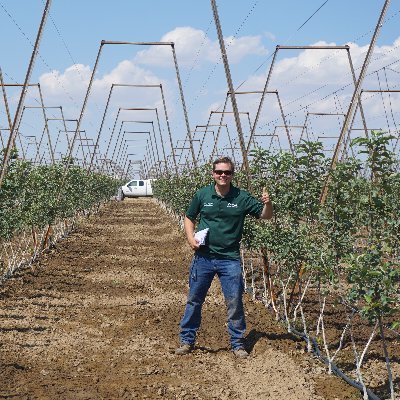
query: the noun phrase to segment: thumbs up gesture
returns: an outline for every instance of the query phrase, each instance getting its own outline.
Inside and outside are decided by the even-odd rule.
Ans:
[[[269,194],[266,187],[264,187],[263,190],[261,198],[262,203],[265,205],[270,203],[271,202]]]

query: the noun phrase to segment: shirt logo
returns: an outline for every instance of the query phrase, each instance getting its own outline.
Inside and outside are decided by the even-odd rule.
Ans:
[[[237,204],[229,203],[227,204],[227,208],[235,208],[239,206]]]
[[[206,204],[205,202],[204,207],[212,207],[213,205],[213,203],[211,202],[207,203]]]

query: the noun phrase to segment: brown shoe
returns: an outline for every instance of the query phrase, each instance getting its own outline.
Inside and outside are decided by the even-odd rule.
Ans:
[[[249,353],[243,348],[238,348],[234,350],[233,349],[233,354],[238,358],[239,358],[243,359],[248,357],[249,355]]]
[[[175,350],[175,354],[178,355],[185,355],[190,353],[191,352],[192,352],[194,346],[191,344],[187,344],[183,343]]]

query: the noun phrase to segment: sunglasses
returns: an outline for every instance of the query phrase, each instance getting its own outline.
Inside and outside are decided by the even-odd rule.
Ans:
[[[227,176],[231,176],[233,173],[233,171],[229,170],[214,170],[213,172],[218,175],[221,176],[223,174],[225,174]]]

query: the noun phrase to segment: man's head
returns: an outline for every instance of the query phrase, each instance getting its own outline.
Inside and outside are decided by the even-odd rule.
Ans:
[[[224,186],[230,185],[230,183],[233,177],[234,171],[234,164],[229,157],[222,157],[217,159],[213,163],[213,177],[217,185]]]

